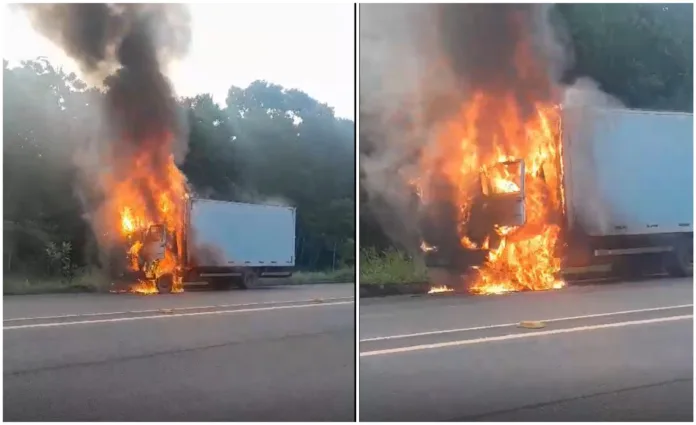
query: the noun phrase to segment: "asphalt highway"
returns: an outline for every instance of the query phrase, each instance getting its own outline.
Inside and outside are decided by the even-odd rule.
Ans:
[[[213,292],[208,291],[160,296],[144,296],[125,294],[22,296],[4,297],[4,420],[10,421],[352,421],[355,417],[355,366],[354,285],[308,285]]]
[[[641,282],[586,285],[548,292],[473,297],[460,295],[405,296],[360,300],[360,421],[440,421],[444,420],[523,421],[693,421],[693,279],[654,279]],[[542,321],[545,326],[537,329],[519,328],[521,321]]]

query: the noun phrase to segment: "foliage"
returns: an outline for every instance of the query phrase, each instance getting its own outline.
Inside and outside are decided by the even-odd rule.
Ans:
[[[299,272],[294,274],[290,279],[291,283],[299,284],[318,283],[351,283],[355,281],[355,268],[349,267],[344,268],[333,271],[319,272]]]
[[[4,276],[3,285],[3,295],[19,295],[49,293],[95,292],[103,292],[110,289],[110,283],[106,276],[101,273],[97,270],[87,269],[76,270],[71,280],[67,281],[64,279],[47,276],[30,276],[14,274]]]
[[[197,195],[209,198],[250,202],[280,201],[298,208],[296,264],[302,270],[327,270],[354,265],[354,253],[349,252],[355,230],[354,193],[354,126],[352,121],[336,117],[332,109],[298,90],[291,90],[259,80],[246,88],[231,87],[224,105],[217,105],[209,94],[180,99],[179,107],[188,120],[188,151],[180,166]],[[4,273],[74,279],[77,269],[97,265],[98,259],[95,241],[76,188],[81,175],[77,162],[90,142],[101,134],[104,121],[101,108],[103,93],[89,88],[73,74],[67,74],[40,57],[12,68],[4,61],[4,97],[3,156],[5,171],[4,204]]]
[[[630,107],[644,109],[692,111],[693,101],[693,4],[583,4],[561,4],[557,7],[572,40],[574,48],[575,66],[569,71],[569,77],[588,76],[597,81],[604,91],[617,97]]]
[[[360,253],[360,284],[379,284],[412,283],[425,282],[428,280],[427,269],[424,264],[417,261],[402,252],[392,249],[379,253],[373,248],[363,248]]]
[[[76,268],[72,261],[71,255],[72,251],[72,244],[69,242],[63,242],[59,245],[53,242],[49,242],[45,250],[48,258],[49,274],[52,275],[60,275],[64,281],[71,282],[75,274]]]

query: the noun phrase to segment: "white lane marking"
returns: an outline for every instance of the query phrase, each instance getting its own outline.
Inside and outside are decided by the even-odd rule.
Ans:
[[[37,328],[90,324],[120,322],[153,319],[158,319],[178,317],[226,314],[254,312],[276,310],[317,307],[350,304],[354,304],[354,301],[342,301],[344,302],[322,303],[284,306],[266,307],[236,310],[223,310],[204,312],[185,313],[173,314],[163,314],[148,316],[129,317],[91,320],[32,324],[22,325],[4,326],[3,331],[20,329]]]
[[[439,343],[418,345],[388,349],[369,351],[360,353],[360,357],[365,357],[408,352],[458,346],[491,342],[518,339],[585,331],[636,325],[641,325],[690,319],[694,318],[692,314],[689,315],[674,316],[651,319],[621,322],[553,330],[525,333],[508,334],[508,335],[462,340]]]
[[[360,342],[367,342],[385,340],[408,338],[413,337],[433,335],[480,330],[517,326],[518,322],[513,323],[509,323],[465,328],[431,331],[416,333],[377,337],[361,339]],[[682,304],[684,305],[667,306],[651,308],[631,310],[576,316],[547,319],[541,319],[537,321],[545,322],[554,322],[593,318],[644,312],[660,311],[683,308],[693,307],[693,304]]]
[[[259,305],[271,305],[295,303],[299,303],[316,302],[316,300],[328,301],[353,300],[353,296],[345,297],[321,298],[297,300],[257,302],[252,303],[230,304],[184,307],[164,307],[157,309],[137,310],[110,312],[88,313],[83,313],[48,316],[26,317],[4,319],[2,323],[9,322],[60,319],[82,317],[92,317],[107,316],[127,314],[134,314],[153,313],[158,312],[164,309],[179,311],[184,311],[201,309],[220,308],[226,308],[245,307]]]

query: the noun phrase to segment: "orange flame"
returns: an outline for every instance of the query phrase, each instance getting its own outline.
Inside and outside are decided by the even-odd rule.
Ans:
[[[426,241],[421,241],[421,243],[420,248],[422,252],[438,251],[436,250],[439,249],[435,246],[430,245],[425,242]]]
[[[460,244],[467,249],[489,249],[486,263],[478,269],[476,279],[470,287],[471,292],[479,294],[496,294],[514,291],[556,289],[565,285],[557,278],[560,268],[560,259],[554,254],[560,231],[558,216],[563,210],[561,154],[560,110],[555,105],[536,102],[534,113],[523,119],[514,96],[495,96],[479,91],[461,109],[456,119],[452,120],[438,139],[439,152],[446,152],[445,158],[424,156],[421,163],[423,175],[439,166],[445,177],[455,189],[453,200],[458,209]],[[494,229],[501,240],[494,246],[489,238],[478,245],[466,235],[466,225],[469,221],[474,195],[482,190],[480,177],[485,174],[490,184],[490,195],[518,193],[522,189],[516,181],[524,182],[524,201],[526,220],[522,227],[501,226]],[[525,166],[524,176],[515,176],[500,164],[522,159]]]
[[[181,246],[181,241],[173,242],[172,237],[180,238],[183,227],[185,200],[187,189],[185,178],[176,165],[171,151],[173,136],[167,132],[157,143],[142,143],[143,148],[133,157],[127,159],[130,163],[116,163],[115,168],[129,170],[126,176],[106,176],[105,183],[110,200],[108,213],[117,217],[119,239],[128,241],[127,253],[130,259],[130,269],[137,271],[143,267],[138,258],[147,244],[144,239],[151,225],[162,225],[166,231],[168,236],[163,259],[156,261],[145,271],[149,280],[137,282],[128,291],[145,294],[158,292],[153,280],[165,274],[172,274],[176,276],[175,272],[179,264],[175,246]],[[175,278],[174,293],[183,291],[181,279]]]
[[[155,282],[142,280],[129,287],[128,292],[138,294],[145,295],[149,295],[158,294],[158,291],[154,283]]]
[[[443,285],[440,286],[436,286],[431,288],[428,293],[429,294],[441,293],[452,292],[455,290],[447,286]]]
[[[502,193],[514,193],[519,192],[520,188],[517,184],[509,180],[502,178],[495,178],[493,181],[493,185],[497,192]]]

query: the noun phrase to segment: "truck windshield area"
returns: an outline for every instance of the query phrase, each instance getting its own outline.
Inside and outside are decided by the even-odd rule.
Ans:
[[[500,162],[494,165],[484,168],[481,173],[482,193],[487,196],[505,194],[523,193],[524,169],[524,162],[521,160],[509,160],[511,161]]]
[[[162,242],[164,239],[164,226],[160,225],[153,225],[149,227],[147,232],[146,239],[147,242]]]

